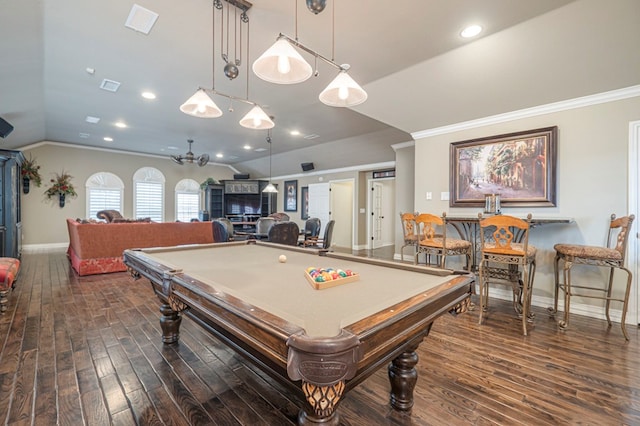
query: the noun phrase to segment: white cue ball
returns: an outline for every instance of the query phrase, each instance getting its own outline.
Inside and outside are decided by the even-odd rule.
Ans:
[[[284,255],[280,255],[278,259],[279,262],[282,263],[286,263],[287,259],[288,258]]]

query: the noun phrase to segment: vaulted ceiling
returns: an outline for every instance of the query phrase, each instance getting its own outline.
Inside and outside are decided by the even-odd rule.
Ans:
[[[243,50],[239,77],[231,81],[223,75],[221,14],[216,16],[214,33],[212,0],[171,1],[167,0],[141,1],[137,4],[160,15],[147,36],[124,26],[134,2],[121,0],[101,2],[83,0],[19,1],[0,0],[0,56],[0,115],[16,128],[1,144],[6,148],[18,149],[44,140],[165,156],[187,152],[187,139],[193,139],[193,153],[208,153],[214,162],[230,164],[239,170],[265,174],[267,149],[266,132],[247,129],[237,123],[250,108],[245,103],[214,96],[224,115],[213,120],[184,115],[178,107],[200,87],[212,88],[212,46],[215,46],[215,89],[237,98],[247,98],[263,106],[276,123],[273,133],[274,175],[298,172],[300,162],[313,161],[323,169],[393,160],[391,145],[411,140],[413,132],[640,83],[637,19],[640,1],[561,0],[400,0],[389,2],[374,0],[328,0],[326,10],[316,15],[310,12],[302,0],[255,0],[249,11],[249,59]],[[250,70],[251,63],[275,41],[279,32],[288,35],[326,57],[351,65],[350,75],[369,93],[367,102],[352,108],[332,108],[321,103],[317,96],[334,77],[336,70],[319,60],[317,76],[296,85],[278,85],[260,80]],[[473,40],[462,39],[458,33],[471,22],[483,26],[483,32]],[[122,83],[115,93],[100,89],[104,78]],[[142,91],[152,91],[158,96],[154,101],[141,98]],[[101,119],[95,124],[84,121],[88,115]],[[116,121],[125,121],[127,128],[114,127]],[[314,57],[302,54],[314,67]],[[232,29],[234,14],[226,26]]]

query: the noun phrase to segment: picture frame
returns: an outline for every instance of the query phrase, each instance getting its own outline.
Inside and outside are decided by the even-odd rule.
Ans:
[[[308,203],[309,199],[309,195],[308,186],[303,186],[305,187],[301,187],[301,208],[300,212],[301,216],[301,220],[307,220],[309,217],[309,205]]]
[[[284,211],[292,212],[297,211],[297,180],[284,181],[285,196]]]
[[[484,207],[486,197],[495,194],[500,196],[501,206],[542,207],[556,207],[556,176],[557,126],[549,127],[476,139],[450,143],[450,207]]]

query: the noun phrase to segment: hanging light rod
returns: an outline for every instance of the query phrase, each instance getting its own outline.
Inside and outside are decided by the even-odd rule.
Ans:
[[[214,0],[212,11],[212,86],[210,89],[199,87],[197,91],[185,102],[180,107],[180,111],[189,115],[200,118],[217,118],[223,115],[222,111],[216,104],[212,98],[215,95],[224,97],[232,101],[237,101],[254,106],[238,123],[243,127],[257,130],[264,129],[269,129],[274,127],[274,123],[258,104],[249,100],[249,80],[247,71],[247,97],[243,98],[223,93],[215,89],[215,19],[216,9],[222,10],[223,5],[222,0]],[[253,5],[245,0],[225,0],[225,2],[243,11],[239,20],[248,25],[249,21],[246,11]],[[247,26],[247,52],[249,47],[249,30]],[[232,62],[236,67],[235,72],[237,72],[237,66],[241,62],[239,60]],[[224,16],[221,16],[221,22],[224,22]],[[230,106],[229,112],[234,111]],[[247,63],[248,61],[248,51],[247,53]],[[231,65],[230,61],[227,65]]]
[[[293,84],[303,82],[314,74],[313,69],[292,46],[296,47],[323,61],[339,70],[339,74],[319,95],[320,101],[330,106],[341,107],[354,106],[362,103],[367,100],[368,95],[347,73],[350,68],[348,64],[339,64],[308,47],[296,40],[280,32],[273,46],[263,53],[253,64],[252,69],[257,76],[266,81],[278,84]],[[319,74],[316,69],[315,75]]]

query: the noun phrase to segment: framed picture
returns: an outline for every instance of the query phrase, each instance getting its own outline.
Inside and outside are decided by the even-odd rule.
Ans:
[[[556,205],[556,172],[557,126],[452,143],[450,147],[450,207],[485,206],[485,196],[491,194],[499,194],[502,206],[549,207]]]
[[[301,219],[306,221],[309,217],[309,205],[308,203],[309,199],[309,195],[308,188],[306,185],[305,187],[301,187]]]
[[[285,195],[285,202],[284,211],[297,211],[297,180],[290,181],[284,181]]]

